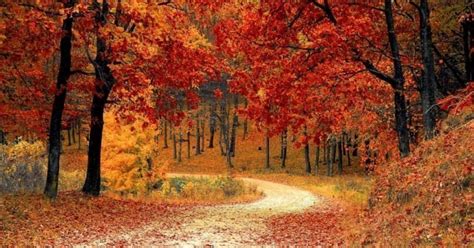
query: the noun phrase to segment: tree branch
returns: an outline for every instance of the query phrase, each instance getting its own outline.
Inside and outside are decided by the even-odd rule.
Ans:
[[[365,66],[366,70],[376,77],[384,81],[389,84],[395,89],[399,82],[392,77],[382,72],[378,69],[368,60],[358,59]]]

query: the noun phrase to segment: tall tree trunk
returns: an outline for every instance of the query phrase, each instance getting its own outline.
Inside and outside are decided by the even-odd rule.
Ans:
[[[75,122],[74,122],[71,129],[72,141],[73,145],[74,144],[76,143],[76,139],[75,135],[76,131],[75,132],[76,126]]]
[[[236,134],[238,125],[238,117],[237,113],[238,101],[238,97],[236,96],[234,96],[234,111],[232,121],[231,134],[230,138],[230,142],[229,151],[232,157],[236,156],[235,155],[236,138]]]
[[[315,150],[315,166],[314,171],[315,175],[319,175],[318,174],[320,159],[320,147],[318,144]]]
[[[407,113],[405,96],[404,91],[404,87],[405,79],[403,73],[403,71],[399,49],[399,46],[395,30],[394,23],[392,5],[392,0],[385,0],[384,9],[386,20],[387,29],[390,46],[391,50],[392,58],[394,69],[394,77],[396,84],[391,86],[394,88],[395,115],[396,125],[396,130],[398,135],[399,145],[399,150],[402,157],[406,157],[410,153],[409,142],[409,135],[407,123],[407,119],[408,115]]]
[[[331,145],[330,151],[331,149],[330,160],[330,171],[329,176],[333,176],[334,166],[336,159],[336,153],[337,145],[336,138],[334,137],[332,137],[330,147]]]
[[[177,144],[176,135],[174,131],[172,133],[173,149],[173,157],[176,161],[178,157],[177,154]]]
[[[341,137],[338,142],[337,144],[338,146],[338,171],[339,175],[342,175],[343,169],[343,146],[342,141],[343,137]]]
[[[287,151],[288,138],[287,135],[287,131],[286,129],[282,132],[281,137],[281,168],[285,168],[286,167]]]
[[[179,163],[182,162],[182,145],[183,137],[181,128],[180,126],[178,139],[179,137],[178,142],[178,156],[177,160]]]
[[[205,119],[201,120],[201,143],[200,147],[201,149],[201,153],[203,153],[205,148],[204,149],[205,145],[205,120],[203,120]]]
[[[265,152],[266,156],[265,163],[265,167],[266,169],[270,169],[271,165],[270,164],[270,138],[268,134],[265,137]]]
[[[310,151],[309,142],[307,141],[305,145],[304,148],[305,165],[306,169],[306,173],[311,174],[311,170],[310,155]],[[304,136],[307,137],[307,128],[305,125],[304,130]],[[305,139],[307,140],[307,138]]]
[[[71,128],[67,128],[68,142],[68,146],[71,146],[72,144],[72,143],[71,140],[72,142],[71,135]]]
[[[195,128],[196,132],[196,138],[195,155],[199,155],[201,153],[200,142],[200,135],[201,137],[200,131],[200,127],[199,116],[197,116],[196,119],[196,130]]]
[[[465,64],[466,80],[465,81],[470,82],[474,81],[474,20],[465,18],[467,19],[462,22],[463,35],[464,55]]]
[[[168,124],[166,120],[165,120],[163,124],[164,124],[164,147],[163,147],[164,149],[168,148]]]
[[[248,119],[246,118],[244,119],[243,128],[243,140],[245,140],[248,135]],[[246,110],[248,106],[248,101],[245,97],[244,100],[244,106]]]
[[[98,196],[100,192],[101,176],[100,166],[101,160],[101,149],[103,129],[104,122],[103,117],[106,100],[110,92],[102,82],[96,79],[96,90],[97,94],[94,94],[91,111],[91,120],[89,140],[87,173],[85,182],[82,191],[87,194],[95,196]]]
[[[77,130],[78,138],[78,148],[80,151],[81,147],[81,127],[82,129],[81,124],[82,121],[79,117],[78,122],[78,126]]]
[[[431,27],[429,18],[430,12],[427,0],[420,0],[420,4],[418,7],[420,17],[420,32],[421,46],[423,65],[423,75],[421,87],[421,98],[423,113],[423,120],[425,139],[432,139],[435,135],[437,108],[435,97],[436,87],[435,69],[432,46],[433,47]]]
[[[187,158],[190,159],[191,155],[190,156],[191,152],[191,141],[190,143],[191,136],[190,131],[187,131]]]
[[[88,162],[86,179],[82,191],[87,194],[95,196],[98,196],[100,192],[101,177],[100,173],[101,163],[101,151],[103,127],[104,123],[103,119],[103,115],[106,103],[111,90],[115,82],[115,80],[109,67],[109,62],[106,55],[108,49],[106,41],[100,32],[100,27],[104,26],[107,22],[106,18],[109,13],[109,6],[108,1],[104,0],[100,9],[97,10],[95,19],[96,25],[96,31],[97,39],[96,44],[97,48],[96,57],[94,62],[96,80],[95,81],[95,90],[92,103],[91,112],[91,125],[89,140]]]
[[[208,148],[214,148],[214,138],[216,129],[217,119],[215,111],[215,104],[213,104],[211,108],[210,114],[209,125],[209,132],[210,130],[209,139],[209,143]]]
[[[48,167],[46,183],[44,193],[50,199],[55,198],[57,195],[59,172],[59,167],[61,148],[61,124],[67,90],[67,82],[70,76],[71,68],[72,33],[73,18],[70,14],[63,22],[62,29],[62,37],[60,43],[60,57],[61,55],[59,70],[57,77],[56,88],[56,93],[54,99],[50,122],[49,133]],[[70,0],[65,7],[73,7],[74,1]]]

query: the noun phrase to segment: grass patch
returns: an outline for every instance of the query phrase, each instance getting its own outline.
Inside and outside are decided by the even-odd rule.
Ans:
[[[203,204],[238,203],[256,200],[262,197],[262,193],[258,191],[256,187],[243,182],[244,181],[229,177],[192,177],[185,176],[181,177],[175,177],[163,179],[156,183],[156,187],[143,195],[120,195],[121,198],[133,199],[141,201],[152,201],[174,203],[196,203]],[[112,191],[104,191],[105,194],[113,196],[119,196]]]

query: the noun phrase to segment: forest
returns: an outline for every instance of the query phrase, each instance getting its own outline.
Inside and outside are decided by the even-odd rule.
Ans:
[[[474,191],[474,4],[471,0],[56,0],[0,0],[0,247],[35,246],[255,247],[306,246],[317,247],[474,247]]]

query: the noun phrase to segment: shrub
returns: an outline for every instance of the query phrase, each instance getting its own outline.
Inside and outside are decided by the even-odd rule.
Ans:
[[[46,174],[46,165],[45,146],[43,142],[38,141],[34,143],[29,143],[25,141],[20,141],[19,143],[11,145],[0,145],[0,193],[41,192],[45,184]]]
[[[142,127],[145,121],[138,119],[132,124],[121,123],[115,119],[112,113],[106,114],[106,121],[107,125],[104,131],[103,142],[103,188],[112,193],[117,193],[121,195],[137,195],[148,194],[151,190],[156,189],[161,187],[163,183],[164,172],[167,166],[167,162],[157,163],[155,158],[157,154],[157,147],[154,138],[156,126],[151,125],[144,129]]]

